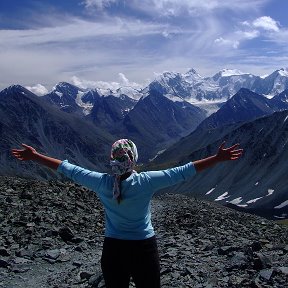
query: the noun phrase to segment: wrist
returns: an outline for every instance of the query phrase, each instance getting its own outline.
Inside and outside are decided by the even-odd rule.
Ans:
[[[214,159],[215,163],[218,163],[223,161],[223,160],[220,156],[219,154],[214,154],[216,155],[212,156]]]
[[[42,155],[36,151],[34,152],[33,152],[31,157],[32,159],[30,160],[39,161],[37,160],[41,159],[41,157]]]

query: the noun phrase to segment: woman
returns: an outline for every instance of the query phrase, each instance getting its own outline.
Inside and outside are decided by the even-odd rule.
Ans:
[[[134,143],[126,138],[117,141],[112,145],[110,162],[113,175],[91,171],[69,163],[67,159],[63,161],[40,154],[33,147],[23,144],[24,149],[12,149],[12,154],[21,161],[32,160],[56,170],[76,182],[96,192],[105,208],[105,236],[102,253],[101,264],[106,287],[111,288],[115,287],[120,288],[129,287],[130,276],[134,281],[137,288],[160,288],[160,266],[156,240],[153,228],[151,223],[150,202],[153,195],[157,190],[168,187],[189,179],[198,172],[224,161],[237,159],[242,155],[243,149],[238,149],[239,143],[224,150],[224,142],[219,148],[216,155],[189,163],[185,165],[160,171],[152,171],[137,173],[134,169],[138,156],[137,149]]]

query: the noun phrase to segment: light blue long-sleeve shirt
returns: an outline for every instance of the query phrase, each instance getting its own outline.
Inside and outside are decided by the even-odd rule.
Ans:
[[[72,164],[65,160],[59,166],[57,171],[63,174],[75,182],[88,188],[95,192],[104,206],[105,210],[105,236],[118,239],[131,240],[140,240],[152,237],[154,234],[154,230],[151,221],[150,202],[153,195],[156,191],[176,184],[186,180],[196,174],[195,166],[191,162],[185,165],[160,171],[152,171],[137,173],[133,173],[126,179],[121,182],[121,194],[123,199],[120,204],[113,197],[114,176],[108,174],[91,171]]]

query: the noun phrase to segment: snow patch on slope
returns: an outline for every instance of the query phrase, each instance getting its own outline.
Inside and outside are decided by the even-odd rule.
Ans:
[[[226,192],[224,193],[215,199],[214,201],[219,201],[224,200],[230,197],[230,195],[228,195],[228,192]]]
[[[279,205],[274,207],[274,209],[280,209],[288,205],[288,200],[287,200],[283,202]]]
[[[82,100],[82,98],[85,93],[86,92],[79,91],[76,97],[75,101],[77,105],[83,108],[83,114],[86,115],[90,114],[93,107],[93,104],[89,103],[90,102],[84,103]]]

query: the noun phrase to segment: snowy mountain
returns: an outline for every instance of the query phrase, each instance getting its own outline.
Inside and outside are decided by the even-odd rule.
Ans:
[[[75,115],[62,112],[55,108],[39,97],[18,84],[7,88],[0,92],[0,134],[1,138],[0,149],[0,175],[14,175],[46,179],[55,176],[52,170],[30,163],[24,163],[18,161],[12,157],[10,151],[12,147],[20,148],[23,143],[33,146],[41,152],[63,160],[65,159],[91,169],[107,170],[107,166],[109,157],[111,143],[115,140],[112,136],[91,124],[82,120]],[[107,158],[107,163],[102,160]]]
[[[209,100],[217,98],[216,91],[217,87],[211,82],[207,81],[193,69],[190,69],[187,73],[183,74],[174,72],[166,72],[159,76],[153,81],[149,85],[144,91],[148,90],[152,90],[157,91],[167,97],[178,97],[192,103],[200,101],[204,98]]]
[[[231,70],[225,69],[216,74],[211,78],[207,78],[205,79],[209,82],[211,81],[216,87],[217,85],[217,94],[219,98],[229,98],[236,93],[242,88],[245,88],[250,89],[254,82],[257,77],[251,74],[247,73],[242,73],[241,71],[237,70]]]
[[[283,68],[273,72],[273,73],[269,75],[264,78],[258,77],[253,84],[251,88],[251,90],[256,92],[257,93],[265,95],[273,95],[273,96],[282,92],[286,89],[288,88],[288,68],[285,69]]]
[[[246,88],[256,93],[273,96],[280,93],[284,90],[288,88],[288,69],[282,68],[263,78],[249,73],[244,73],[237,70],[225,69],[215,74],[214,76],[205,78],[200,75],[193,69],[184,74],[173,72],[166,72],[159,76],[153,81],[149,85],[146,89],[151,89],[156,90],[168,97],[178,97],[195,104],[202,104],[208,101],[220,101],[225,102],[242,88]]]
[[[104,88],[100,86],[96,88],[84,90],[68,83],[61,82],[54,87],[52,91],[42,97],[65,112],[86,115],[90,114],[95,103],[94,102],[99,100],[99,97],[114,97],[126,101],[125,97],[138,101],[143,97],[147,96],[151,91],[156,91],[172,101],[185,101],[197,106],[206,111],[207,116],[217,111],[222,105],[242,88],[248,89],[258,94],[264,95],[265,97],[270,98],[288,89],[288,69],[282,68],[265,77],[261,77],[248,73],[244,73],[238,70],[232,69],[223,69],[211,77],[202,77],[195,69],[191,69],[183,74],[176,72],[165,72],[159,75],[146,87],[142,89],[125,86],[115,89],[112,82],[111,88]]]
[[[80,108],[76,100],[79,93],[84,92],[79,88],[75,86],[65,82],[60,82],[55,86],[51,92],[41,97],[45,100],[51,104],[57,106],[55,107],[59,107],[62,111],[70,113],[76,113],[80,114],[81,110],[82,110],[80,105]]]

